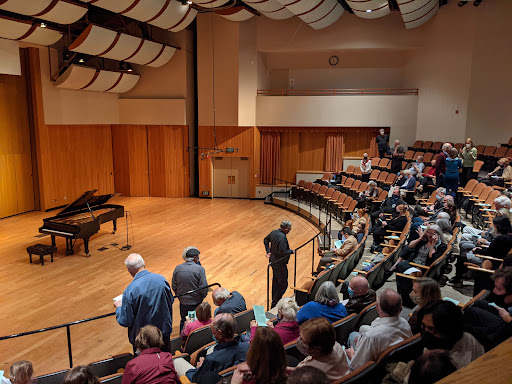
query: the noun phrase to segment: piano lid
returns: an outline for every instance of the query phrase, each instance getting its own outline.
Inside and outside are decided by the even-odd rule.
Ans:
[[[114,194],[103,195],[97,196],[93,195],[97,192],[97,189],[89,191],[85,192],[73,202],[67,206],[56,215],[57,216],[67,213],[71,213],[77,211],[84,210],[88,210],[87,203],[91,209],[96,206],[98,206],[106,203]]]

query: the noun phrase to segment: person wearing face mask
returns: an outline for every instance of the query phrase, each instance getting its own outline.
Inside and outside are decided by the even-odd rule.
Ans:
[[[419,175],[417,177],[420,184],[418,187],[418,192],[422,192],[426,186],[432,186],[436,185],[435,171],[436,161],[437,160],[433,159],[431,161],[431,166],[427,173],[422,173]]]
[[[376,138],[376,142],[378,147],[379,155],[380,158],[384,158],[386,155],[388,151],[389,147],[389,136],[386,134],[384,129],[379,129],[379,134]]]
[[[317,273],[321,273],[323,269],[322,267],[327,265],[333,262],[333,258],[337,258],[338,257],[343,259],[349,255],[357,246],[358,242],[351,229],[345,226],[340,232],[342,233],[343,243],[340,248],[335,248],[334,250],[324,253],[321,248],[317,249],[321,258],[317,267]]]
[[[460,178],[461,185],[466,185],[468,181],[472,178],[473,174],[473,167],[478,155],[476,147],[475,147],[471,138],[467,138],[464,147],[460,150],[460,155],[462,162],[462,172]]]
[[[494,283],[493,293],[500,299],[500,306],[496,305],[491,305],[488,301],[482,300],[476,301],[473,306],[467,309],[464,314],[464,318],[466,330],[475,336],[484,346],[486,350],[490,350],[499,344],[512,336],[512,267],[505,268],[496,270],[492,276]]]
[[[376,301],[376,294],[374,290],[370,289],[368,281],[363,275],[358,275],[353,277],[350,281],[346,291],[349,297],[347,304],[345,306],[349,315],[353,313],[359,313],[367,306]],[[347,298],[344,293],[344,298]]]
[[[340,379],[350,372],[346,353],[341,346],[336,340],[336,334],[334,328],[326,318],[318,317],[309,320],[300,326],[300,336],[297,342],[297,349],[307,357],[297,365],[297,368],[306,367],[308,366],[317,368],[326,373],[330,382]]]
[[[390,173],[394,173],[398,174],[399,172],[402,168],[402,162],[404,159],[405,152],[404,148],[400,145],[400,141],[399,140],[395,140],[391,155],[392,159],[391,160],[391,168]]]
[[[364,153],[363,155],[363,159],[361,160],[360,167],[362,174],[361,178],[362,182],[367,182],[369,181],[369,177],[372,171],[371,165],[371,161],[368,157],[368,153]]]
[[[418,321],[421,327],[421,338],[426,350],[442,350],[447,351],[451,361],[457,369],[464,367],[477,358],[484,354],[484,348],[476,338],[469,333],[464,332],[464,322],[461,310],[454,303],[446,301],[435,301],[428,304],[418,312]]]
[[[416,334],[420,332],[421,328],[417,318],[419,310],[431,302],[441,300],[442,298],[439,283],[432,279],[427,277],[419,277],[414,280],[412,290],[409,296],[412,302],[416,305],[413,309],[413,313],[409,319],[409,323],[413,334]]]
[[[482,182],[487,185],[495,185],[499,186],[504,187],[504,183],[512,180],[512,166],[509,165],[510,162],[508,158],[501,158],[498,162],[498,166],[491,172],[489,172],[487,176],[478,180]]]
[[[278,321],[275,326],[270,320],[266,322],[269,327],[274,329],[281,339],[283,345],[296,340],[299,336],[299,325],[296,318],[299,308],[293,297],[285,297],[280,300],[276,306],[278,311],[277,314]],[[251,320],[251,338],[253,338],[256,332],[258,324],[256,320]]]
[[[449,156],[445,159],[446,165],[446,171],[444,177],[445,188],[447,189],[447,193],[451,194],[455,198],[459,185],[459,170],[462,166],[461,161],[458,157],[458,152],[456,148],[452,147],[449,151]]]

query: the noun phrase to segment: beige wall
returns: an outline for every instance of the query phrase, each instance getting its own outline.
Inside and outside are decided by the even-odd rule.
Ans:
[[[256,119],[256,97],[258,82],[258,53],[256,47],[256,21],[252,19],[239,24],[240,37],[239,48],[239,59],[238,114],[238,126],[254,126]]]
[[[186,99],[118,99],[119,124],[136,125],[187,125]]]

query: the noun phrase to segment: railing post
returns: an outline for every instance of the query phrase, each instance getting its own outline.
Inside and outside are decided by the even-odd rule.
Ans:
[[[294,284],[295,288],[297,286],[296,283],[297,267],[297,249],[295,249],[294,252]]]
[[[287,207],[287,200],[288,190],[287,181],[285,181],[285,207]]]
[[[269,281],[270,275],[270,262],[267,266],[267,311],[271,310],[270,309],[269,297],[270,293],[270,279]]]
[[[67,339],[68,349],[69,365],[71,369],[73,366],[72,352],[71,345],[70,327],[69,323],[66,327]]]
[[[313,275],[314,269],[314,259],[315,245],[315,241],[316,235],[314,239],[313,237],[313,241],[312,243],[313,247],[312,252],[312,256],[311,260],[312,260],[311,272]]]

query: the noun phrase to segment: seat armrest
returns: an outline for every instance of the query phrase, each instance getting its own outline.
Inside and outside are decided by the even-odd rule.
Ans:
[[[423,269],[429,269],[429,267],[424,265],[419,264],[411,262],[409,264],[412,266]]]

